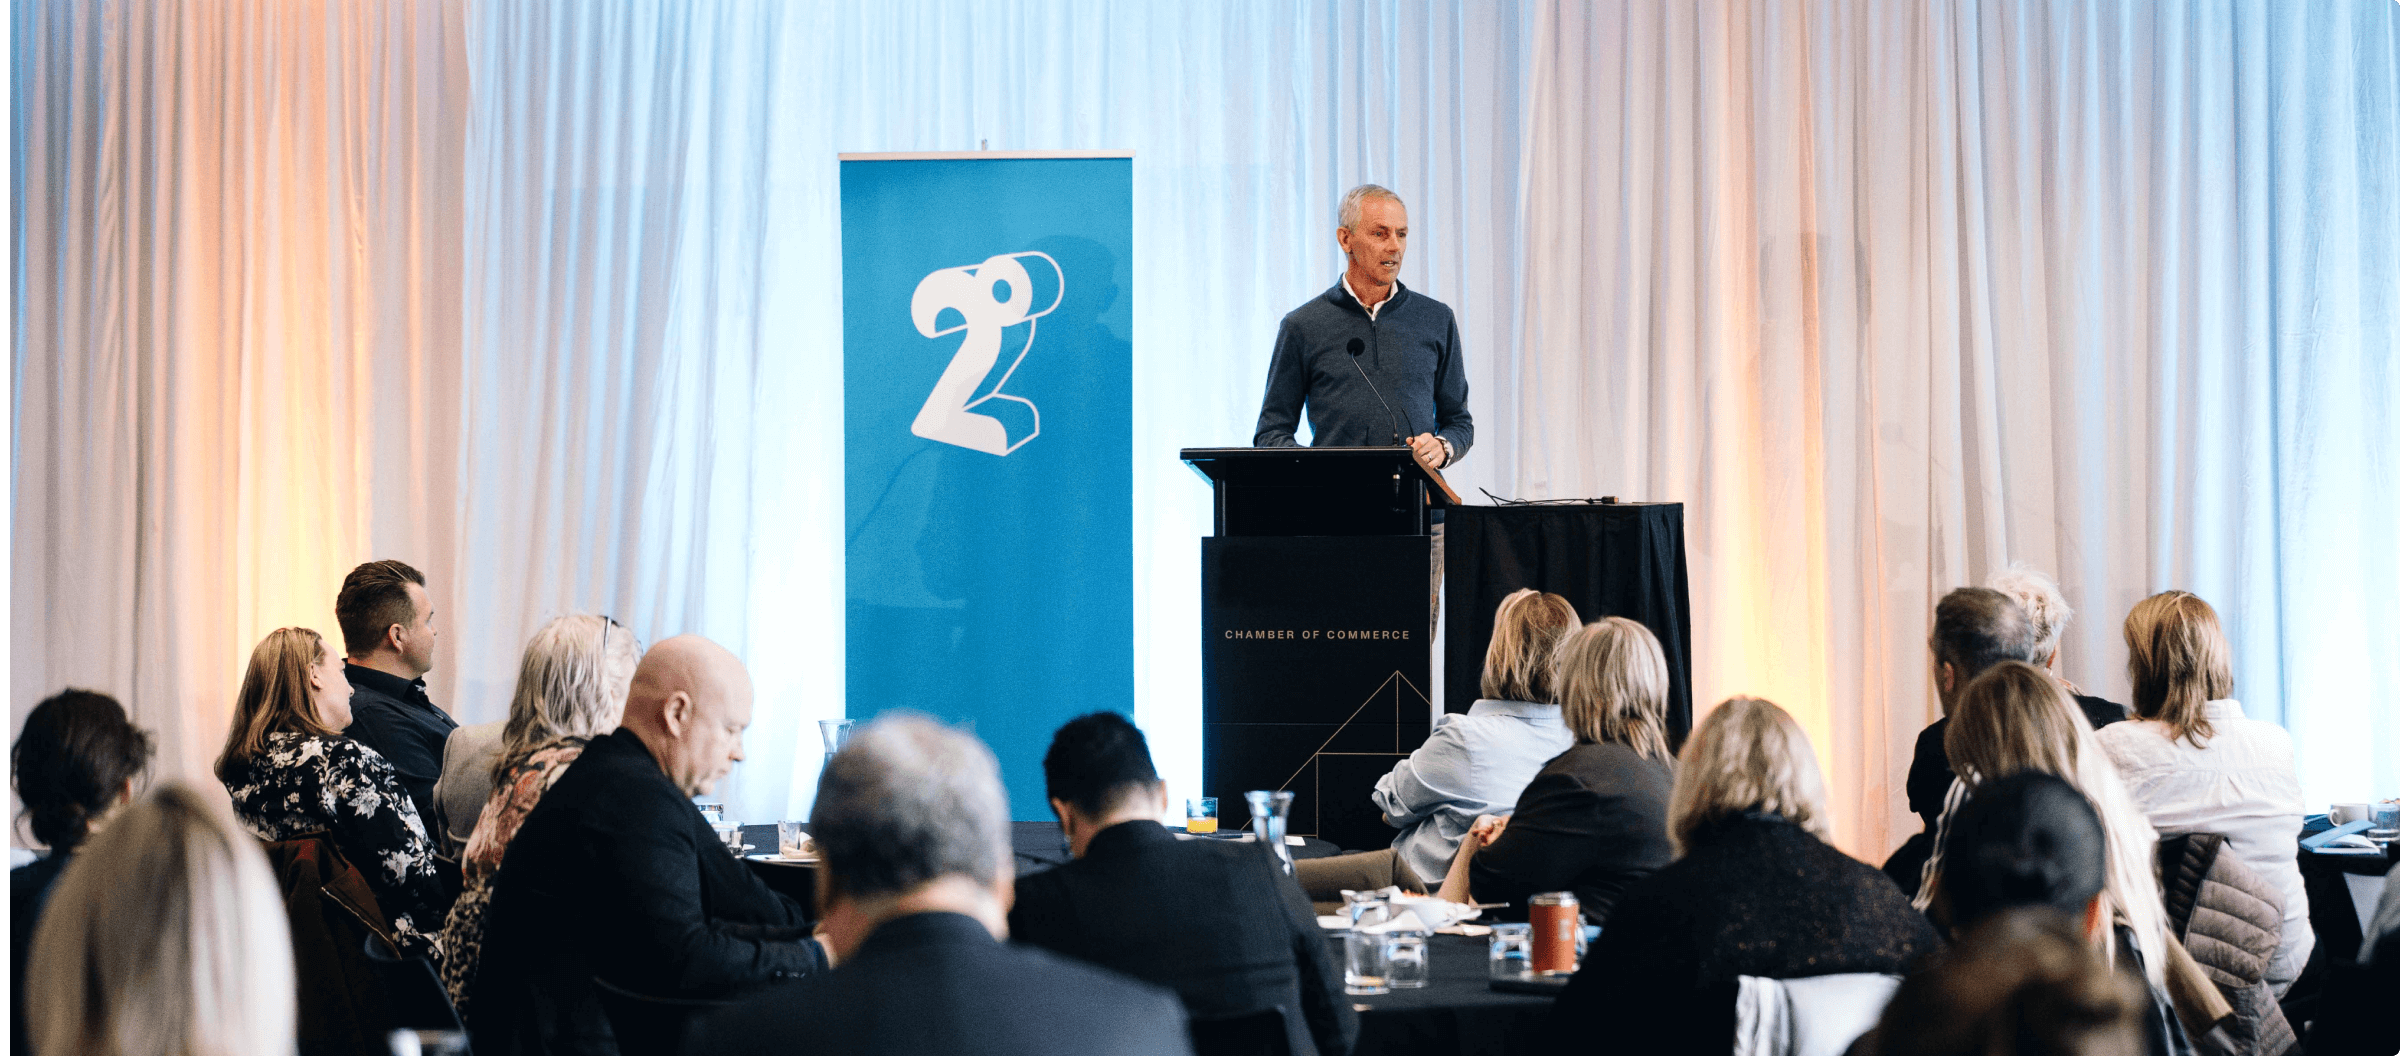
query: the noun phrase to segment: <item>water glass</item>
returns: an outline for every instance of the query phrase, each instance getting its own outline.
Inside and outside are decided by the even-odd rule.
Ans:
[[[1285,839],[1290,809],[1295,795],[1288,791],[1251,791],[1244,794],[1250,808],[1253,828],[1259,840],[1268,844],[1281,863],[1286,875],[1295,873],[1295,866]]]
[[[1218,799],[1214,797],[1187,798],[1187,833],[1198,835],[1212,834],[1218,832]]]
[[[1411,989],[1427,987],[1429,981],[1429,951],[1428,936],[1420,931],[1398,931],[1386,934],[1387,986],[1392,989]]]
[[[1489,943],[1489,978],[1496,980],[1527,980],[1533,978],[1531,927],[1530,923],[1501,923],[1493,925]]]
[[[803,822],[794,820],[778,821],[778,851],[781,856],[788,859],[806,857],[813,851],[803,827]]]
[[[742,835],[738,822],[727,820],[720,820],[712,823],[712,827],[721,843],[731,852],[737,855],[741,854],[743,848]]]
[[[1389,980],[1391,947],[1385,935],[1373,934],[1354,928],[1345,934],[1345,990],[1347,994],[1364,996],[1390,993],[1391,988]]]
[[[1359,924],[1362,913],[1374,913],[1368,923],[1379,923],[1388,918],[1389,908],[1380,891],[1343,889],[1341,893],[1344,903],[1344,914],[1354,928]]]

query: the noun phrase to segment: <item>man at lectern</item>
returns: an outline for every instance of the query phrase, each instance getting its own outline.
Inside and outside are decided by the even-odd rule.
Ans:
[[[1395,192],[1372,183],[1348,190],[1340,204],[1335,239],[1348,263],[1336,285],[1286,315],[1281,323],[1269,367],[1266,393],[1252,442],[1257,447],[1298,446],[1295,431],[1304,406],[1316,446],[1408,445],[1425,464],[1443,469],[1465,456],[1473,441],[1473,423],[1467,407],[1468,387],[1455,317],[1449,306],[1402,286],[1397,278],[1410,234],[1406,207]],[[1437,628],[1443,544],[1439,509],[1432,530],[1432,603]]]
[[[1473,444],[1473,424],[1467,406],[1468,387],[1455,317],[1448,306],[1397,282],[1409,235],[1406,207],[1395,192],[1367,183],[1350,190],[1341,200],[1335,239],[1347,259],[1346,271],[1332,288],[1284,316],[1272,354],[1265,397],[1252,442],[1257,447],[1297,446],[1295,431],[1304,405],[1317,446],[1409,445],[1426,464],[1439,468],[1457,462]]]

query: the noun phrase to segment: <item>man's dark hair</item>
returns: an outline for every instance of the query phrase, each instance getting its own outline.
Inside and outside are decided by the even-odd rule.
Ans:
[[[1043,761],[1048,795],[1091,815],[1108,813],[1127,793],[1154,785],[1159,781],[1143,733],[1120,713],[1103,711],[1072,718],[1058,730]]]
[[[1963,587],[1948,593],[1937,605],[1929,644],[1937,660],[1952,665],[1959,687],[1992,665],[2010,660],[2031,662],[2037,644],[2034,624],[2015,600],[1998,591],[1981,587]]]
[[[357,566],[345,579],[336,600],[336,615],[348,656],[366,656],[382,643],[390,626],[411,624],[418,616],[406,590],[407,584],[426,585],[423,573],[398,560],[377,560]]]
[[[2046,906],[2079,917],[2103,886],[2106,874],[2106,839],[2099,817],[2090,802],[2067,781],[2047,773],[2026,771],[1975,785],[1971,797],[1946,820],[1938,893],[1947,904],[1951,927],[1965,929],[1999,911],[2024,906]]]
[[[122,787],[145,770],[155,750],[151,736],[131,723],[123,707],[111,696],[88,690],[68,689],[39,703],[29,714],[11,752],[15,786],[34,837],[55,851],[70,851],[86,840],[90,823],[108,809]]]

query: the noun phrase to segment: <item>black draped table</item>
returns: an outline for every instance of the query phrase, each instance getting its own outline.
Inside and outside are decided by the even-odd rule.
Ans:
[[[1446,711],[1465,712],[1479,696],[1482,666],[1498,605],[1507,594],[1526,587],[1566,597],[1586,623],[1607,616],[1622,616],[1643,624],[1659,638],[1670,673],[1669,741],[1678,747],[1691,727],[1691,619],[1681,503],[1558,504],[1456,507],[1447,511],[1444,547],[1443,619]]]
[[[1552,997],[1495,991],[1488,984],[1488,938],[1436,934],[1429,939],[1429,986],[1420,989],[1396,990],[1384,995],[1344,997],[1360,1011],[1361,1032],[1354,1056],[1435,1056],[1530,1053],[1544,1050],[1538,1042],[1554,1002]],[[1336,965],[1344,958],[1343,937],[1339,932],[1326,933]]]
[[[1011,835],[1017,876],[1052,868],[1069,860],[1060,824],[1053,822],[1013,822]],[[752,859],[747,864],[769,887],[796,900],[813,913],[814,864],[767,862]],[[778,852],[778,826],[774,824],[742,825],[743,841],[751,846],[751,855],[771,855]],[[1294,858],[1316,858],[1341,853],[1334,845],[1322,840],[1303,837],[1303,845],[1290,847]],[[1229,833],[1216,838],[1238,838],[1237,834]]]

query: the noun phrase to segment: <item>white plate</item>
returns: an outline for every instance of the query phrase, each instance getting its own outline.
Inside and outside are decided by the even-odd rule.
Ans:
[[[790,865],[813,865],[818,863],[819,859],[814,856],[787,858],[777,854],[753,854],[744,856],[747,860],[771,864]]]
[[[1317,917],[1318,925],[1324,930],[1345,931],[1351,928],[1351,921],[1344,915],[1321,915]]]

